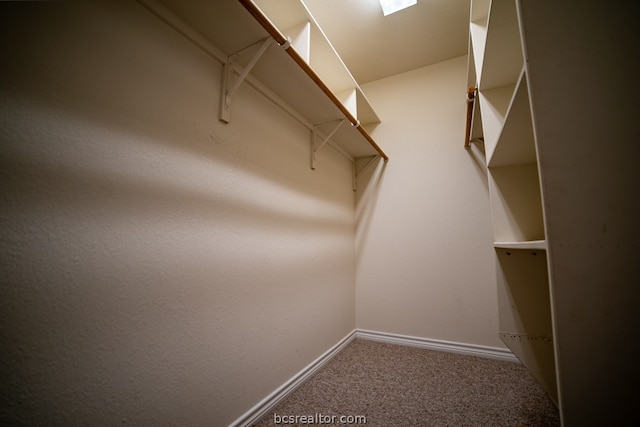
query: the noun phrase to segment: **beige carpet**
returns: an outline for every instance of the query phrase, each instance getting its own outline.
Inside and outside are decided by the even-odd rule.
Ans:
[[[483,358],[355,339],[313,376],[254,426],[259,427],[281,425],[358,425],[379,426],[560,426],[558,409],[541,387],[521,364]]]

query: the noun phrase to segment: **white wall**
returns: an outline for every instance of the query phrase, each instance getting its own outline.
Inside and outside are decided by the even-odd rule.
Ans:
[[[322,150],[317,171],[309,170],[309,132],[246,85],[235,96],[232,124],[224,125],[216,119],[222,66],[136,3],[4,2],[0,14],[3,65],[0,69],[1,282],[0,291],[0,423],[32,425],[227,425],[355,328],[355,268],[353,198],[350,163],[330,149]]]
[[[466,56],[451,60],[365,85],[364,89],[383,122],[371,132],[391,158],[386,167],[371,168],[361,180],[357,206],[356,324],[358,328],[420,337],[504,348],[497,336],[498,321],[495,273],[487,182],[482,151],[476,144],[469,152],[463,148],[465,123]]]

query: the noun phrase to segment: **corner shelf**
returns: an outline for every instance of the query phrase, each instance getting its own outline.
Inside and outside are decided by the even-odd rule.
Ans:
[[[554,364],[554,347],[553,338],[551,334],[536,335],[522,334],[510,332],[499,332],[499,337],[518,358],[521,362],[547,391],[554,402],[558,405],[558,397]]]
[[[546,240],[532,240],[530,241],[511,242],[509,241],[497,241],[493,243],[495,248],[505,249],[528,250],[539,250],[546,251],[547,247]]]
[[[490,4],[490,0],[477,0],[472,2],[470,14],[470,45],[469,54],[474,57],[473,66],[470,70],[474,76],[474,80],[478,79],[479,81],[482,70],[482,64],[484,57],[484,52],[486,41],[488,15]]]
[[[368,133],[364,125],[380,121],[359,87],[304,5],[300,0],[259,1],[245,0],[218,0],[211,2],[200,0],[138,0],[175,28],[177,22],[190,31],[177,28],[181,33],[193,32],[211,44],[220,55],[215,56],[231,65],[230,78],[236,78],[249,64],[251,84],[295,117],[313,133],[324,137],[328,132],[320,125],[345,121],[350,122],[333,132],[329,144],[355,164],[355,159],[365,157],[380,157],[386,161],[388,157]],[[267,40],[273,40],[272,44],[266,48],[257,61],[253,61],[250,54],[236,54]],[[243,107],[235,104],[232,109]]]
[[[536,164],[525,164],[523,165],[513,165],[489,168],[488,172],[490,198],[494,235],[494,241],[505,241],[522,242],[545,239],[542,205],[537,166]]]
[[[471,139],[480,134],[484,140],[496,262],[499,321],[498,336],[547,391],[554,401],[558,402],[551,309],[550,286],[547,262],[547,246],[537,157],[528,84],[517,9],[515,0],[472,0],[470,22],[468,86],[477,87],[478,92],[471,123]]]
[[[491,153],[490,152],[488,163],[489,167],[494,167],[507,165],[530,164],[535,164],[537,160],[535,147],[526,73],[523,68],[520,74],[514,93],[509,105],[500,133]]]
[[[497,144],[500,133],[504,124],[514,91],[516,85],[515,83],[484,90],[479,90],[479,105],[482,112],[482,125],[484,132],[486,150],[488,158],[490,158]]]
[[[491,1],[487,24],[487,29],[482,66],[482,70],[479,76],[479,90],[485,90],[512,84],[517,80],[524,63],[515,1]]]
[[[499,337],[548,392],[551,398],[557,403],[558,399],[556,383],[553,336],[547,263],[546,256],[533,251],[521,250],[510,250],[514,248],[496,248],[497,264],[497,281],[499,316]],[[522,245],[516,249],[525,249]]]

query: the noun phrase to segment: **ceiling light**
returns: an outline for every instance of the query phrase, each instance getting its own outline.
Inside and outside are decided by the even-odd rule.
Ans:
[[[398,11],[414,5],[417,3],[417,0],[379,0],[382,7],[384,16],[394,13]]]

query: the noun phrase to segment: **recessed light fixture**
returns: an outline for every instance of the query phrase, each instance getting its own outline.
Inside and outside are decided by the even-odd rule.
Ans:
[[[418,0],[379,0],[383,10],[383,15],[386,16],[416,4]]]

